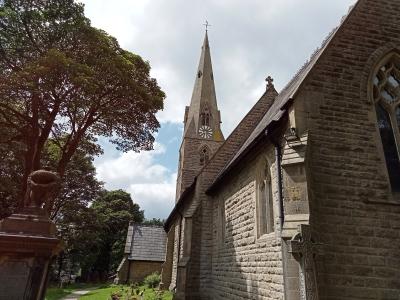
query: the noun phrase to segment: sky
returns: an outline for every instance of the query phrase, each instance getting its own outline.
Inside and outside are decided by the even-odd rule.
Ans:
[[[104,182],[107,189],[123,189],[130,193],[133,199],[145,212],[145,218],[167,218],[174,205],[179,146],[182,140],[184,108],[190,101],[205,31],[204,24],[206,20],[211,24],[208,30],[218,104],[221,112],[223,134],[227,137],[265,90],[265,77],[273,76],[276,89],[281,90],[311,55],[356,1],[351,0],[322,1],[318,0],[116,0],[81,0],[85,5],[85,13],[95,27],[100,28],[117,38],[122,48],[138,54],[152,66],[151,76],[157,79],[160,86],[167,96],[163,110],[156,114],[162,126],[157,134],[153,151],[137,153],[132,152],[124,153],[118,152],[107,140],[99,139],[105,151],[104,155],[96,159],[97,177]]]

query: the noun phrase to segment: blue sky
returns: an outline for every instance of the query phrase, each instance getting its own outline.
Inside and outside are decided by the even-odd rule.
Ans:
[[[181,142],[184,108],[189,104],[196,73],[204,31],[203,23],[207,19],[210,23],[209,37],[214,71],[218,104],[221,111],[222,129],[226,138],[262,94],[265,88],[265,79],[269,74],[274,78],[276,87],[279,91],[291,78],[310,56],[332,29],[340,23],[341,18],[356,0],[338,0],[332,1],[310,0],[159,0],[81,0],[85,5],[85,13],[91,19],[94,26],[103,29],[117,38],[122,47],[140,55],[151,63],[153,75],[167,95],[164,110],[156,114],[162,126],[157,135],[154,151],[137,153],[120,153],[104,140],[100,140],[106,153],[101,157],[97,158],[95,162],[99,179],[104,181],[106,189],[123,189],[131,193],[132,197],[144,210],[147,218],[167,218],[174,204],[176,172],[178,161],[178,150]]]

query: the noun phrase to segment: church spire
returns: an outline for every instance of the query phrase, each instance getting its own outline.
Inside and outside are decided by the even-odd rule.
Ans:
[[[224,138],[220,128],[221,119],[220,112],[218,109],[215,89],[208,34],[206,30],[201,53],[200,60],[196,74],[194,87],[190,105],[186,107],[184,122],[184,132],[180,152],[178,171],[176,200],[180,195],[193,181],[198,172],[206,165],[208,161],[223,142]]]
[[[191,101],[190,105],[187,109],[187,115],[185,118],[185,135],[189,135],[191,136],[200,134],[201,137],[205,137],[214,140],[223,140],[223,136],[220,129],[220,113],[218,109],[214,82],[214,78],[212,66],[210,49],[208,37],[208,31],[206,30],[199,63],[198,67]]]

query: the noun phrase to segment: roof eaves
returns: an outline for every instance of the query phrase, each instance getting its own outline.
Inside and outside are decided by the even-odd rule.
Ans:
[[[164,226],[164,230],[168,233],[172,221],[176,213],[180,213],[179,210],[183,205],[185,197],[191,192],[193,191],[197,181],[197,177],[195,177],[194,180],[191,185],[186,188],[179,198],[173,209],[165,222]]]

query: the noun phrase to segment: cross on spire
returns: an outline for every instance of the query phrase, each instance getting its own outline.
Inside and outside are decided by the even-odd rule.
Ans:
[[[265,80],[267,83],[267,88],[273,87],[274,86],[273,83],[274,80],[273,79],[271,76],[268,76]]]
[[[206,20],[204,24],[203,24],[205,27],[207,32],[208,31],[208,27],[213,26],[209,24],[207,20]]]

